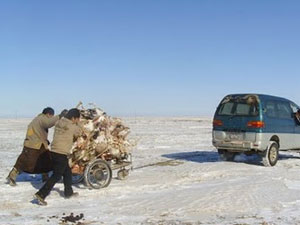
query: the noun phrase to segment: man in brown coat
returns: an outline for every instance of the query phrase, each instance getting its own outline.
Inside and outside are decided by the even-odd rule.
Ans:
[[[53,173],[51,177],[47,181],[44,185],[34,196],[38,201],[38,203],[42,205],[46,205],[48,203],[44,200],[49,194],[56,183],[63,177],[64,187],[64,191],[65,199],[75,195],[78,195],[78,193],[74,193],[72,187],[72,174],[71,169],[68,162],[68,156],[71,152],[71,150],[73,143],[82,133],[82,129],[78,124],[80,117],[80,111],[75,108],[70,110],[69,110],[65,117],[58,121],[55,126],[54,135],[53,140],[51,144],[51,148],[50,152],[53,164]]]
[[[66,109],[59,115],[54,116],[54,111],[51,107],[47,107],[36,117],[32,121],[28,126],[25,140],[22,153],[19,156],[13,168],[10,172],[7,178],[7,182],[12,186],[16,186],[16,178],[18,174],[22,172],[35,173],[43,173],[48,172],[52,170],[52,164],[50,158],[48,143],[48,129],[54,126],[61,116],[66,113]]]

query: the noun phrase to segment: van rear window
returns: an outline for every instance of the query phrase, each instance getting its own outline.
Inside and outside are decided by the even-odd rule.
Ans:
[[[255,104],[249,104],[245,101],[240,101],[242,100],[236,101],[234,99],[227,102],[221,104],[218,110],[218,115],[238,116],[257,116],[258,114],[258,106]]]

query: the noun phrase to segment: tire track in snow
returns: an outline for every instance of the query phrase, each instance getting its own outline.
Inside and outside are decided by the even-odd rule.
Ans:
[[[187,153],[182,153],[182,156],[176,156],[178,157],[173,159],[161,161],[153,163],[151,163],[136,167],[133,167],[132,170],[136,170],[145,168],[155,166],[159,166],[168,165],[169,163],[182,161],[197,157],[202,156],[203,156],[203,152],[199,151],[193,154]],[[215,159],[216,160],[218,160],[217,156]],[[211,160],[213,161],[212,158]],[[209,162],[208,160],[207,162]]]

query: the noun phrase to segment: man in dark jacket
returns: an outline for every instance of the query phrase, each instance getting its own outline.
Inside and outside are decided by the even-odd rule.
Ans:
[[[72,174],[71,169],[68,162],[68,155],[70,155],[72,146],[74,142],[82,133],[82,128],[78,124],[80,117],[80,111],[75,108],[68,111],[67,115],[56,123],[55,127],[53,140],[51,144],[51,149],[50,151],[53,164],[53,174],[44,185],[34,196],[38,201],[39,205],[45,205],[48,203],[44,200],[49,194],[56,183],[63,177],[65,199],[75,195],[78,195],[78,193],[74,193],[72,187]]]
[[[50,158],[48,143],[48,129],[54,126],[57,121],[66,113],[66,109],[59,115],[54,116],[54,111],[51,107],[47,107],[36,117],[32,121],[28,126],[26,136],[24,143],[22,152],[19,156],[14,166],[10,172],[7,178],[7,182],[12,186],[16,186],[16,178],[18,174],[22,172],[35,173],[43,173],[48,172],[52,170],[52,164]]]
[[[295,114],[295,121],[297,125],[300,125],[300,110],[299,108]]]

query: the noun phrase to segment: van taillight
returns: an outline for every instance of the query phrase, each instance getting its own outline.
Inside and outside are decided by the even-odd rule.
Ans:
[[[265,125],[266,124],[262,121],[251,121],[247,123],[247,126],[251,128],[263,128]]]
[[[214,127],[218,126],[222,126],[223,124],[224,123],[220,120],[213,120],[213,125]]]

